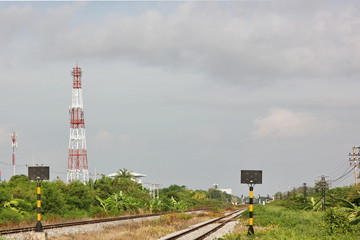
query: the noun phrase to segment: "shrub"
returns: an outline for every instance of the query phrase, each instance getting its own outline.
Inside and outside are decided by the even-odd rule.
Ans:
[[[21,222],[22,220],[22,216],[19,212],[15,211],[12,210],[7,208],[3,208],[0,213],[0,223],[16,223],[16,224]]]
[[[342,209],[334,208],[328,208],[325,213],[324,218],[324,223],[326,232],[330,235],[334,234],[351,232],[352,230],[349,219],[348,218],[348,214],[344,211]]]

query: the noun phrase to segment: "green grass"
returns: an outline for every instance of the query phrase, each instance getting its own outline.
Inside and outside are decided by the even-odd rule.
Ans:
[[[255,239],[278,240],[359,240],[360,225],[358,231],[341,235],[328,235],[325,226],[323,219],[323,213],[319,212],[298,210],[290,210],[284,207],[268,204],[269,205],[255,207],[254,212],[254,226],[255,236],[247,236],[247,227],[238,227],[236,233],[230,234],[221,239],[226,240]],[[242,224],[246,226],[248,213],[246,212],[242,217]]]

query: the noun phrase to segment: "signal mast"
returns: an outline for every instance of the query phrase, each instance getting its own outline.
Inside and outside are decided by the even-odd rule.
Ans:
[[[16,172],[15,165],[16,161],[15,152],[18,147],[17,141],[16,138],[16,133],[14,132],[11,133],[12,147],[12,160],[13,172],[13,176],[15,176]]]
[[[83,104],[82,87],[81,80],[82,72],[81,68],[76,65],[72,71],[73,81],[72,98],[72,102],[69,108],[70,120],[70,135],[69,140],[68,161],[67,178],[67,182],[70,182],[74,180],[78,180],[84,183],[88,181],[89,179],[87,152],[85,133],[85,128],[84,115]]]

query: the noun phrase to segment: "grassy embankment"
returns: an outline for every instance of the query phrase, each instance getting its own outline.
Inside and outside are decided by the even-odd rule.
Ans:
[[[247,236],[247,220],[248,213],[246,212],[242,217],[241,222],[237,226],[234,233],[225,236],[220,240],[260,239],[273,240],[359,240],[360,230],[359,225],[353,227],[352,231],[343,233],[329,234],[327,230],[329,226],[327,226],[324,220],[324,213],[320,212],[299,210],[290,210],[282,206],[277,206],[273,204],[267,204],[269,205],[255,207],[254,214],[254,222],[255,236]]]

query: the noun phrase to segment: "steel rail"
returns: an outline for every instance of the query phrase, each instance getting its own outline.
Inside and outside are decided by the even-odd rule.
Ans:
[[[194,239],[195,240],[199,240],[203,239],[212,233],[218,230],[226,225],[226,223],[242,214],[246,209],[240,209],[220,217],[205,222],[192,228],[188,229],[164,238],[159,238],[162,240],[174,240],[196,231],[211,224],[218,222],[231,216],[231,217],[214,228],[213,228],[200,236]]]
[[[224,222],[221,223],[217,226],[203,234],[193,240],[202,240],[204,239],[213,233],[214,233],[225,226],[228,223],[235,218],[241,215],[245,210],[245,209],[243,210],[239,213],[238,214],[234,214],[234,216],[232,216],[224,221]]]
[[[163,215],[161,214],[151,214],[147,215],[143,215],[127,216],[121,217],[109,218],[90,220],[72,222],[68,222],[56,224],[43,225],[43,229],[49,229],[67,227],[82,225],[100,223],[116,221],[130,220],[131,219],[144,218]],[[21,233],[26,232],[35,231],[35,227],[24,227],[22,228],[16,228],[12,229],[0,230],[0,235],[4,235],[17,233]]]

